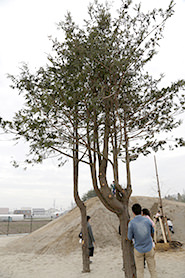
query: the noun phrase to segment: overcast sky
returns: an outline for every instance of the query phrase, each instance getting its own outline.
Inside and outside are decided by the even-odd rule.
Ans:
[[[51,43],[48,38],[51,34],[53,37],[60,36],[55,25],[61,20],[63,20],[67,10],[71,12],[73,17],[77,23],[82,24],[82,19],[87,18],[87,10],[88,0],[70,0],[66,1],[56,0],[0,0],[0,116],[10,119],[16,111],[22,107],[23,102],[20,96],[9,87],[10,82],[6,77],[7,73],[17,75],[20,71],[21,62],[26,62],[31,69],[35,70],[40,66],[45,66],[47,59],[47,54],[51,52]],[[72,163],[69,161],[62,167],[58,169],[56,159],[52,158],[42,164],[23,170],[24,165],[15,169],[11,164],[11,160],[23,161],[25,157],[28,147],[23,143],[16,145],[0,132],[0,207],[8,207],[12,209],[24,207],[40,207],[49,208],[55,206],[62,209],[69,208],[73,199]],[[185,16],[185,1],[178,0],[175,9],[175,14],[167,23],[159,53],[150,65],[150,71],[154,76],[158,76],[161,72],[165,73],[165,85],[180,78],[185,78],[184,70],[185,60],[185,40],[184,36]],[[163,196],[167,194],[183,193],[185,189],[185,147],[171,152],[167,151],[156,153],[160,183]],[[141,158],[136,162],[132,163],[131,168],[133,191],[133,195],[157,196],[157,189],[153,154],[148,157]],[[81,166],[80,177],[80,194],[82,195],[92,188],[89,170],[87,166]],[[170,1],[165,0],[161,1],[145,0],[141,1],[146,9],[156,7],[167,6]],[[174,137],[176,134],[184,137],[185,123],[178,130],[173,132]],[[124,174],[124,165],[120,165],[123,173],[120,177],[120,184],[125,185]],[[113,6],[114,11],[120,6],[121,0],[115,0]],[[111,173],[109,179],[109,183],[113,180]]]

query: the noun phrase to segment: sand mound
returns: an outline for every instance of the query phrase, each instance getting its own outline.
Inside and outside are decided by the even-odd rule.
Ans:
[[[9,250],[7,251],[42,254],[68,254],[77,249],[81,248],[79,241],[78,235],[81,228],[81,218],[79,208],[74,208],[74,209],[43,227],[36,231],[24,237],[14,241],[5,248]],[[112,247],[116,246],[120,247],[120,238],[118,231],[119,222],[117,216],[104,207],[97,197],[96,197],[86,201],[87,212],[91,217],[91,223],[96,241],[98,247],[102,248],[110,246]],[[163,203],[165,214],[173,220],[175,233],[171,239],[185,242],[185,223],[184,219],[185,211],[185,204],[172,201],[164,200]],[[130,208],[134,202],[140,203],[142,207],[147,207],[154,215],[157,211],[158,203],[158,198],[147,197],[143,197],[131,197],[130,204]]]

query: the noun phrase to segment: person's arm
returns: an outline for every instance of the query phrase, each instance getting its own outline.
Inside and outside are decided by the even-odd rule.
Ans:
[[[155,224],[151,218],[149,217],[150,222],[151,221],[153,227],[155,227]]]
[[[128,231],[127,236],[128,240],[130,240],[131,241],[133,237],[133,233],[132,224],[133,223],[129,222],[128,227]]]
[[[151,234],[152,240],[154,237],[154,229],[152,225],[151,227]]]

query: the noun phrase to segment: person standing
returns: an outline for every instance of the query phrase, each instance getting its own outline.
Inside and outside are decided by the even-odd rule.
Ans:
[[[113,195],[115,196],[116,192],[115,181],[113,181],[111,185]]]
[[[155,229],[155,224],[151,218],[150,217],[150,213],[148,209],[147,208],[143,208],[145,209],[142,209],[142,216],[147,218],[151,221],[153,229],[154,227]],[[144,269],[146,266],[146,259],[144,255]],[[155,246],[155,244],[152,238],[153,244],[153,249]]]
[[[145,209],[142,209],[142,215],[150,220],[154,229],[155,225],[155,224],[152,219],[151,219],[149,210],[147,208],[143,208]]]
[[[167,223],[170,231],[174,234],[173,225],[172,220],[171,222],[170,218],[167,218]]]
[[[159,222],[159,217],[161,217],[161,214],[159,209],[158,211],[154,217],[156,220],[157,221]]]
[[[134,252],[135,262],[136,266],[137,278],[144,278],[144,258],[145,256],[146,260],[151,277],[152,278],[157,278],[156,265],[154,256],[155,254],[153,247],[152,239],[154,232],[151,221],[145,217],[144,218],[141,214],[141,208],[140,204],[137,203],[132,206],[132,210],[134,217],[129,223],[128,226],[128,234],[127,236],[129,240],[135,239],[134,240]]]
[[[89,216],[87,216],[87,223],[88,239],[88,243],[89,253],[89,257],[93,257],[94,251],[94,247],[95,241],[92,230],[90,223],[90,221],[91,217]],[[92,261],[89,262],[92,263]]]

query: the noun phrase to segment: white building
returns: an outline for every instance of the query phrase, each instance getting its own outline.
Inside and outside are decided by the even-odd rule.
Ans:
[[[9,222],[14,221],[19,221],[24,220],[24,215],[22,214],[16,214],[18,215],[14,214],[0,214],[0,221],[1,221],[5,222],[4,221],[8,222],[9,220]]]
[[[32,214],[33,216],[38,215],[45,215],[46,212],[44,208],[33,208],[32,210]]]
[[[0,214],[8,214],[9,212],[9,208],[0,208]]]

